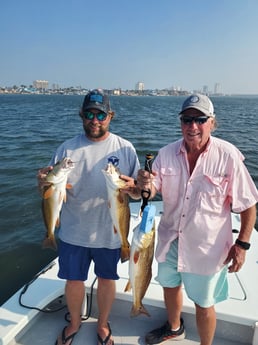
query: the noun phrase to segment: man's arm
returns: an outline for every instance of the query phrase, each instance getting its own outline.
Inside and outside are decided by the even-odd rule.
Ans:
[[[248,245],[250,240],[251,234],[255,224],[256,218],[256,205],[253,206],[240,213],[241,225],[239,234],[238,239],[240,241],[239,244],[234,244],[231,248],[227,257],[223,264],[231,263],[228,268],[229,273],[239,271],[243,265],[245,261],[246,251],[248,249]]]

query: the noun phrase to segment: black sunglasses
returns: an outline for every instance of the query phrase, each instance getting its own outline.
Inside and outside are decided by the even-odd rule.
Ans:
[[[207,116],[200,116],[196,117],[190,116],[181,116],[180,119],[183,124],[189,125],[193,123],[194,122],[199,125],[201,125],[207,122],[207,120],[211,117]]]
[[[102,112],[95,114],[89,111],[85,111],[83,114],[85,118],[85,119],[90,120],[92,120],[96,117],[98,121],[103,121],[107,118],[107,114],[103,112]]]

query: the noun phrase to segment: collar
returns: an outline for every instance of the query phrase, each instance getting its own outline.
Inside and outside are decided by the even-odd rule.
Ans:
[[[179,143],[178,149],[177,150],[177,154],[183,153],[187,153],[186,147],[185,146],[185,142],[183,138],[182,138],[180,142]],[[203,154],[209,151],[210,147],[212,144],[213,139],[212,136],[210,136],[207,144],[204,151],[201,153]]]

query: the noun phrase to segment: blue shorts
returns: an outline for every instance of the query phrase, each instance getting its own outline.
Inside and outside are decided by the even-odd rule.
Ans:
[[[228,298],[228,291],[227,268],[226,266],[220,271],[211,275],[200,275],[191,273],[179,272],[177,270],[178,246],[178,240],[176,240],[171,243],[170,249],[166,256],[166,261],[158,264],[158,275],[156,279],[162,287],[166,287],[170,288],[177,287],[184,284],[184,288],[187,295],[192,301],[203,308],[207,308]]]
[[[117,271],[117,265],[120,258],[120,248],[116,249],[98,248],[91,248],[78,246],[69,244],[60,240],[58,248],[59,260],[59,268],[58,277],[62,279],[71,280],[76,280],[85,281],[88,277],[88,273],[91,261],[93,261],[95,265],[94,267],[94,271],[97,277],[105,279],[118,280],[119,278]]]

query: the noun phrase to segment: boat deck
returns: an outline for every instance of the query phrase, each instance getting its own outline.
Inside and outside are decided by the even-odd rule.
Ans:
[[[217,316],[217,326],[215,339],[212,345],[258,345],[258,300],[256,295],[258,278],[258,233],[254,231],[252,237],[252,246],[248,252],[245,265],[239,273],[229,275],[230,297],[227,301],[220,303],[216,306]],[[132,302],[132,294],[123,292],[128,280],[128,262],[118,266],[118,273],[120,278],[116,283],[116,299],[110,317],[110,324],[116,345],[145,344],[144,337],[147,332],[162,325],[166,319],[166,311],[164,306],[162,289],[155,279],[158,265],[154,259],[152,268],[153,276],[149,287],[143,300],[143,304],[150,313],[150,317],[143,315],[134,318],[130,317]],[[27,309],[18,304],[22,289],[0,307],[0,345],[11,345],[54,344],[58,335],[62,330],[66,323],[64,316],[68,310],[51,313],[41,313],[32,309]],[[52,311],[65,304],[64,293],[65,281],[57,279],[58,264],[56,259],[28,288],[20,300],[26,305],[42,308]],[[96,328],[97,317],[96,302],[96,289],[97,283],[93,284],[95,277],[92,266],[86,284],[86,291],[88,299],[88,309],[82,313],[90,316],[82,325],[80,330],[74,339],[73,345],[97,345]],[[185,345],[199,344],[195,321],[195,308],[184,292],[183,316],[186,330],[186,338],[178,343]],[[131,207],[132,217],[132,229],[139,220],[137,216],[139,209],[139,203],[132,203]],[[239,229],[239,219],[237,215],[232,215],[233,228]],[[162,203],[154,202],[157,209],[157,222],[162,208]],[[92,297],[92,308],[89,315],[89,302]],[[167,345],[173,341],[166,341]]]
[[[122,345],[145,344],[144,337],[147,332],[163,323],[166,318],[165,310],[160,310],[148,308],[152,315],[150,318],[143,316],[135,318],[130,318],[129,313],[131,307],[130,303],[122,301],[116,300],[110,318],[110,324],[115,344]],[[57,337],[67,323],[63,317],[68,310],[64,310],[57,313],[49,314],[40,314],[37,318],[29,332],[26,333],[14,341],[9,345],[29,345],[34,344],[41,345],[50,344],[54,345]],[[73,345],[97,345],[96,326],[97,322],[95,310],[93,310],[92,316],[82,323],[80,330],[74,339]],[[199,344],[198,337],[196,332],[195,323],[193,315],[183,313],[186,330],[186,339],[177,342],[181,345],[195,345]],[[218,331],[215,339],[213,345],[247,345],[252,343],[246,342],[239,342],[233,337],[231,341],[222,338],[224,326],[219,322],[217,327]],[[53,304],[54,308],[61,304],[57,302]],[[166,341],[166,345],[172,343],[172,341]],[[121,310],[123,311],[121,315]]]

